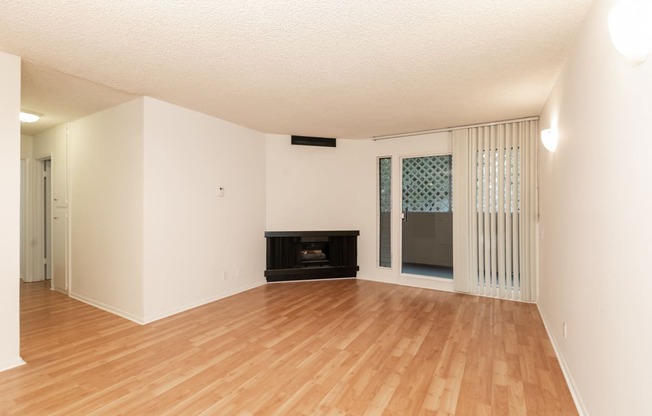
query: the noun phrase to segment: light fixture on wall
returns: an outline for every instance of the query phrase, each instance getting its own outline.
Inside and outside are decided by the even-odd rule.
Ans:
[[[19,118],[21,122],[28,123],[32,123],[38,121],[42,116],[42,114],[37,113],[29,111],[21,111],[20,114]]]
[[[652,2],[649,0],[622,0],[611,8],[608,17],[608,23],[610,35],[613,43],[618,52],[628,59],[635,62],[644,62],[652,49]]]
[[[550,128],[541,131],[541,140],[543,145],[548,151],[553,152],[556,150],[558,142],[559,136],[558,130],[555,128]]]

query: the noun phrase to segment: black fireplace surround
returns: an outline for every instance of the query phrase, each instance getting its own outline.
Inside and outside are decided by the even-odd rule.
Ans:
[[[357,237],[360,231],[354,230],[344,231],[265,231],[267,260],[265,275],[268,282],[295,280],[356,277],[359,269],[357,262]]]

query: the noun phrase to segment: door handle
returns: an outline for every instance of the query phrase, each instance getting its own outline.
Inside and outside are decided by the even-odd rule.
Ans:
[[[405,208],[403,213],[402,218],[403,222],[407,222],[408,218],[408,208]]]

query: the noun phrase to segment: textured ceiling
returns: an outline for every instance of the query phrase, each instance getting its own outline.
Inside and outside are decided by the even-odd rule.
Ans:
[[[21,124],[21,134],[34,135],[63,123],[77,119],[117,105],[135,98],[138,96],[111,89],[105,86],[69,75],[23,60],[22,65],[21,106],[24,110],[36,112],[45,115],[38,123]]]
[[[353,138],[407,132],[538,115],[548,95],[591,0],[382,0],[370,1],[328,0],[126,1],[107,0],[51,1],[38,0],[0,1],[0,49],[29,61],[24,71],[24,107],[58,118],[54,99],[58,95],[65,106],[78,100],[82,108],[97,108],[133,96],[148,95],[265,132]],[[81,80],[92,81],[83,88]]]

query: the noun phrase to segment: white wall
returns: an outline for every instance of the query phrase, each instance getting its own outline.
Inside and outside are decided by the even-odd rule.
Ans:
[[[606,22],[609,8],[616,1],[598,0],[594,4],[541,117],[541,128],[558,125],[561,140],[555,154],[540,148],[540,309],[585,410],[592,415],[637,415],[652,414],[652,403],[649,398],[652,381],[652,306],[650,295],[652,291],[649,262],[652,251],[652,172],[649,161],[652,154],[652,140],[649,123],[652,112],[652,61],[637,65],[629,63],[615,51],[610,41]],[[562,324],[565,320],[568,326],[567,338],[562,337]]]
[[[33,137],[26,135],[21,135],[20,156],[21,159],[29,159],[33,158]]]
[[[20,216],[19,212],[20,202],[20,157],[21,153],[19,116],[20,106],[20,57],[0,52],[0,120],[0,191],[2,195],[2,202],[0,206],[0,263],[0,335],[0,371],[21,364],[19,345],[20,340],[19,327],[19,280]]]
[[[144,131],[144,321],[151,321],[264,283],[265,255],[265,138],[264,134],[190,110],[150,98],[145,98]],[[224,197],[218,197],[218,187],[225,187]]]
[[[368,147],[367,141],[345,140],[337,140],[336,148],[295,145],[291,145],[289,135],[267,135],[267,168],[266,172],[267,186],[267,203],[266,222],[268,231],[297,230],[338,230],[359,229],[361,219],[360,204],[366,202],[364,196],[369,176],[365,170],[364,161],[359,158]]]
[[[51,158],[53,169],[53,198],[64,202],[60,209],[69,210],[70,295],[138,322],[148,322],[264,283],[265,159],[264,134],[195,112],[145,97],[58,127],[33,138],[33,159]],[[226,187],[224,199],[217,196],[218,186]]]
[[[358,240],[358,263],[360,267],[358,278],[423,287],[452,290],[451,282],[438,282],[428,278],[421,279],[401,276],[399,264],[400,230],[400,157],[442,154],[451,153],[452,149],[449,133],[440,133],[380,141],[366,140],[337,140],[337,147],[333,148],[290,145],[290,136],[276,135],[267,135],[267,190],[266,229],[270,231],[352,229],[361,231]],[[392,235],[393,267],[389,269],[377,267],[377,163],[380,156],[393,156],[392,184],[394,200]]]
[[[81,119],[71,123],[70,152],[70,202],[71,295],[139,322],[143,315],[143,115],[144,99],[140,98],[113,108]]]
[[[358,276],[369,270],[369,264],[373,265],[374,251],[369,249],[375,244],[374,201],[375,190],[373,183],[375,176],[373,158],[369,153],[371,149],[371,140],[337,140],[336,148],[296,145],[291,145],[290,135],[267,135],[267,147],[266,192],[267,196],[266,231],[358,230],[361,234],[358,238],[358,262],[360,269]]]
[[[50,159],[52,166],[52,199],[65,205],[68,191],[67,186],[67,170],[68,166],[67,141],[67,130],[70,124],[63,124],[33,137],[33,151],[32,155],[35,160],[46,159]]]

